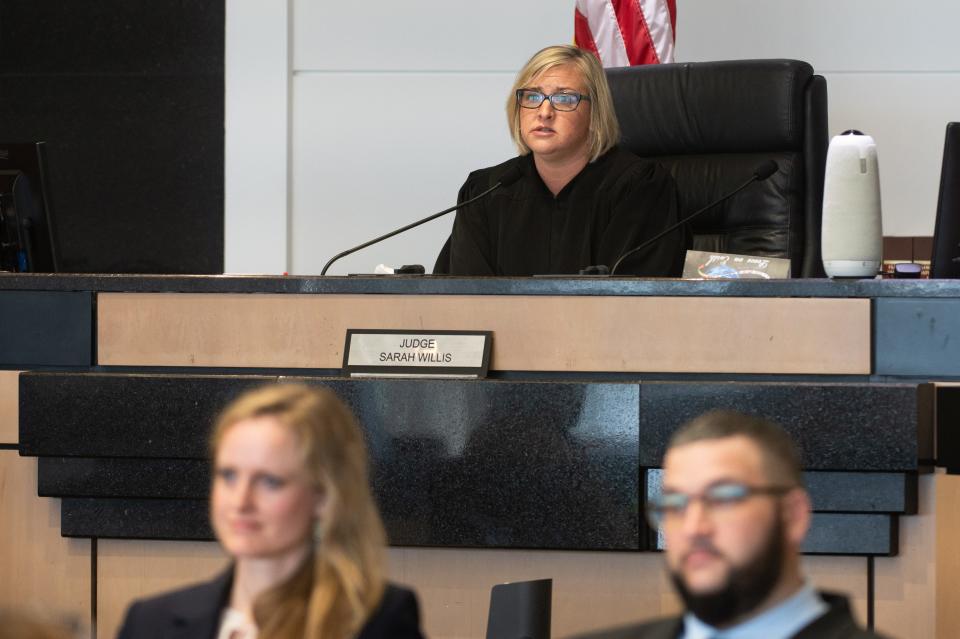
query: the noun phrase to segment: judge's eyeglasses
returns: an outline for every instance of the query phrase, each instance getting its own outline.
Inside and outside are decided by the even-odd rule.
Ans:
[[[725,482],[710,486],[700,494],[688,494],[676,492],[668,492],[655,496],[648,501],[646,510],[649,522],[655,528],[662,528],[667,525],[682,521],[688,507],[695,501],[700,501],[704,510],[712,515],[718,515],[730,511],[737,505],[756,495],[767,495],[780,496],[789,492],[795,487],[787,486],[771,486],[759,487],[733,482]]]
[[[572,111],[576,110],[581,100],[591,100],[588,96],[573,92],[561,92],[550,95],[546,95],[542,92],[531,89],[520,89],[516,91],[517,102],[521,107],[531,109],[536,109],[540,107],[545,100],[549,100],[554,109],[561,111]]]

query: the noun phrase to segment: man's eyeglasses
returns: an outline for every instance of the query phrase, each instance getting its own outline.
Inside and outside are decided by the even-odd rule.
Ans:
[[[549,100],[554,109],[561,111],[572,111],[576,110],[581,100],[591,100],[588,96],[573,92],[563,92],[546,95],[544,93],[530,89],[519,89],[516,94],[518,103],[521,107],[531,109],[539,108],[545,100]]]
[[[647,504],[647,514],[651,525],[661,529],[665,524],[680,520],[691,503],[699,500],[707,512],[716,513],[737,505],[756,495],[771,495],[780,496],[792,490],[793,486],[773,486],[759,487],[732,482],[714,484],[697,496],[675,492],[667,492],[652,498]]]

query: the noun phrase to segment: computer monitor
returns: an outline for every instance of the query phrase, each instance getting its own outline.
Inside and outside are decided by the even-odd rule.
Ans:
[[[58,272],[58,251],[47,182],[45,146],[43,142],[0,144],[0,271],[29,272]]]
[[[960,122],[947,123],[943,156],[939,194],[930,271],[930,278],[960,278]]]

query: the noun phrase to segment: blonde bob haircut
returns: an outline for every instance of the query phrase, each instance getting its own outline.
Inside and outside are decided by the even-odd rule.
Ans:
[[[236,423],[250,418],[273,417],[295,436],[307,474],[316,489],[324,495],[323,510],[317,526],[313,553],[290,578],[261,594],[254,603],[254,616],[260,639],[346,639],[356,635],[379,604],[384,591],[384,551],[386,534],[369,488],[366,447],[359,425],[350,410],[329,390],[300,384],[275,384],[247,392],[226,407],[216,422],[211,439],[213,458],[225,434]]]
[[[594,161],[618,143],[620,138],[620,129],[606,77],[602,67],[596,57],[591,53],[571,45],[554,45],[540,50],[527,62],[517,75],[506,105],[507,119],[513,140],[521,155],[528,155],[531,151],[522,138],[520,127],[519,107],[515,93],[520,89],[528,88],[541,74],[557,66],[570,65],[578,70],[583,82],[586,94],[590,98],[589,147],[590,162]]]

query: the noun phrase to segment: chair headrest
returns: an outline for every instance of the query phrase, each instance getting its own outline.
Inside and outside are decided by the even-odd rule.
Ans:
[[[666,64],[607,69],[607,75],[623,134],[622,145],[636,154],[647,157],[696,153],[725,153],[800,150],[803,142],[805,88],[813,76],[813,68],[803,61],[766,59]]]

